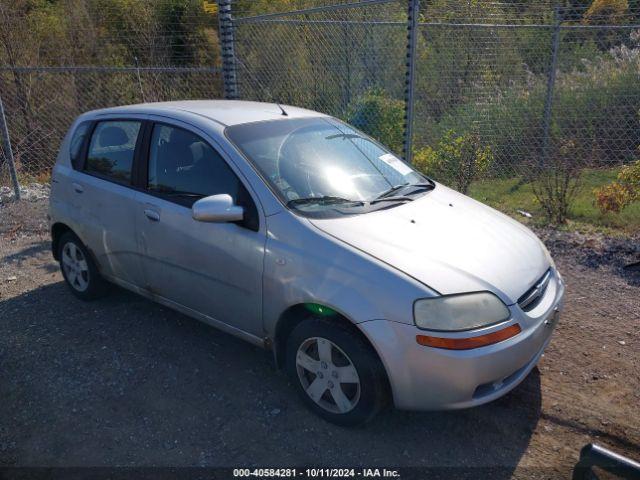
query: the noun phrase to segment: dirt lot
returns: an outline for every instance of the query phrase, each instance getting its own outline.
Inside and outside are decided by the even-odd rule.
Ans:
[[[86,305],[70,295],[50,254],[43,200],[0,206],[0,466],[302,466],[427,466],[486,467],[476,471],[475,478],[568,478],[581,446],[594,441],[640,460],[640,274],[623,270],[622,265],[637,255],[638,242],[542,232],[568,285],[567,305],[554,338],[538,368],[514,392],[486,406],[459,412],[414,413],[389,411],[364,428],[349,430],[326,424],[306,411],[281,372],[276,371],[267,353],[205,325],[117,288],[107,299]]]

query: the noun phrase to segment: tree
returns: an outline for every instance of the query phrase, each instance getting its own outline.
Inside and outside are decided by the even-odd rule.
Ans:
[[[40,62],[41,57],[52,51],[64,51],[60,34],[63,29],[60,20],[55,14],[54,6],[45,1],[16,0],[8,3],[0,1],[0,63],[8,67],[13,93],[12,102],[8,103],[7,110],[16,114],[16,128],[21,134],[14,140],[17,162],[28,166],[38,162],[38,151],[35,147],[44,137],[35,118],[34,107],[32,100],[33,90],[32,86],[33,80],[28,74],[20,71],[20,67]]]
[[[629,11],[629,5],[628,0],[594,0],[584,15],[583,22],[590,25],[613,25],[626,23],[626,17]]]
[[[583,22],[588,25],[619,25],[629,23],[629,5],[628,0],[594,0],[589,8],[584,15]],[[602,49],[606,50],[618,43],[619,43],[619,33],[614,30],[602,30],[597,32],[598,46]]]

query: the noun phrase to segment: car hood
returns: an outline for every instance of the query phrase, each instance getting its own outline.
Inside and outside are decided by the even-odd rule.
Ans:
[[[550,266],[548,254],[539,239],[525,226],[493,209],[438,183],[434,190],[411,202],[395,207],[365,214],[333,219],[311,219],[312,224],[326,233],[392,266],[442,294],[449,294],[487,290],[494,292],[508,305],[513,304]]]

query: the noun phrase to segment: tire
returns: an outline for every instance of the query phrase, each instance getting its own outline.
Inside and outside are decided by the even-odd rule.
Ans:
[[[289,336],[286,348],[286,364],[287,372],[296,389],[307,406],[318,415],[329,422],[343,426],[358,426],[370,420],[387,404],[389,396],[386,373],[377,355],[373,349],[351,325],[345,325],[333,320],[311,317],[304,320],[296,326]],[[331,362],[324,361],[330,357]]]
[[[100,275],[96,265],[91,255],[80,239],[76,235],[71,232],[66,232],[60,237],[58,255],[60,267],[66,283],[73,294],[80,299],[87,301],[94,300],[105,295],[107,291],[107,283]]]

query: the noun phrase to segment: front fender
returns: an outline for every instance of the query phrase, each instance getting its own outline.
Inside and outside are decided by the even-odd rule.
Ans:
[[[413,303],[416,298],[434,295],[431,290],[390,266],[322,232],[305,219],[286,211],[268,218],[268,229],[263,282],[263,315],[264,327],[267,337],[274,338],[276,325],[282,313],[294,304],[317,303],[330,307],[356,324],[374,319],[388,319],[413,324]]]

